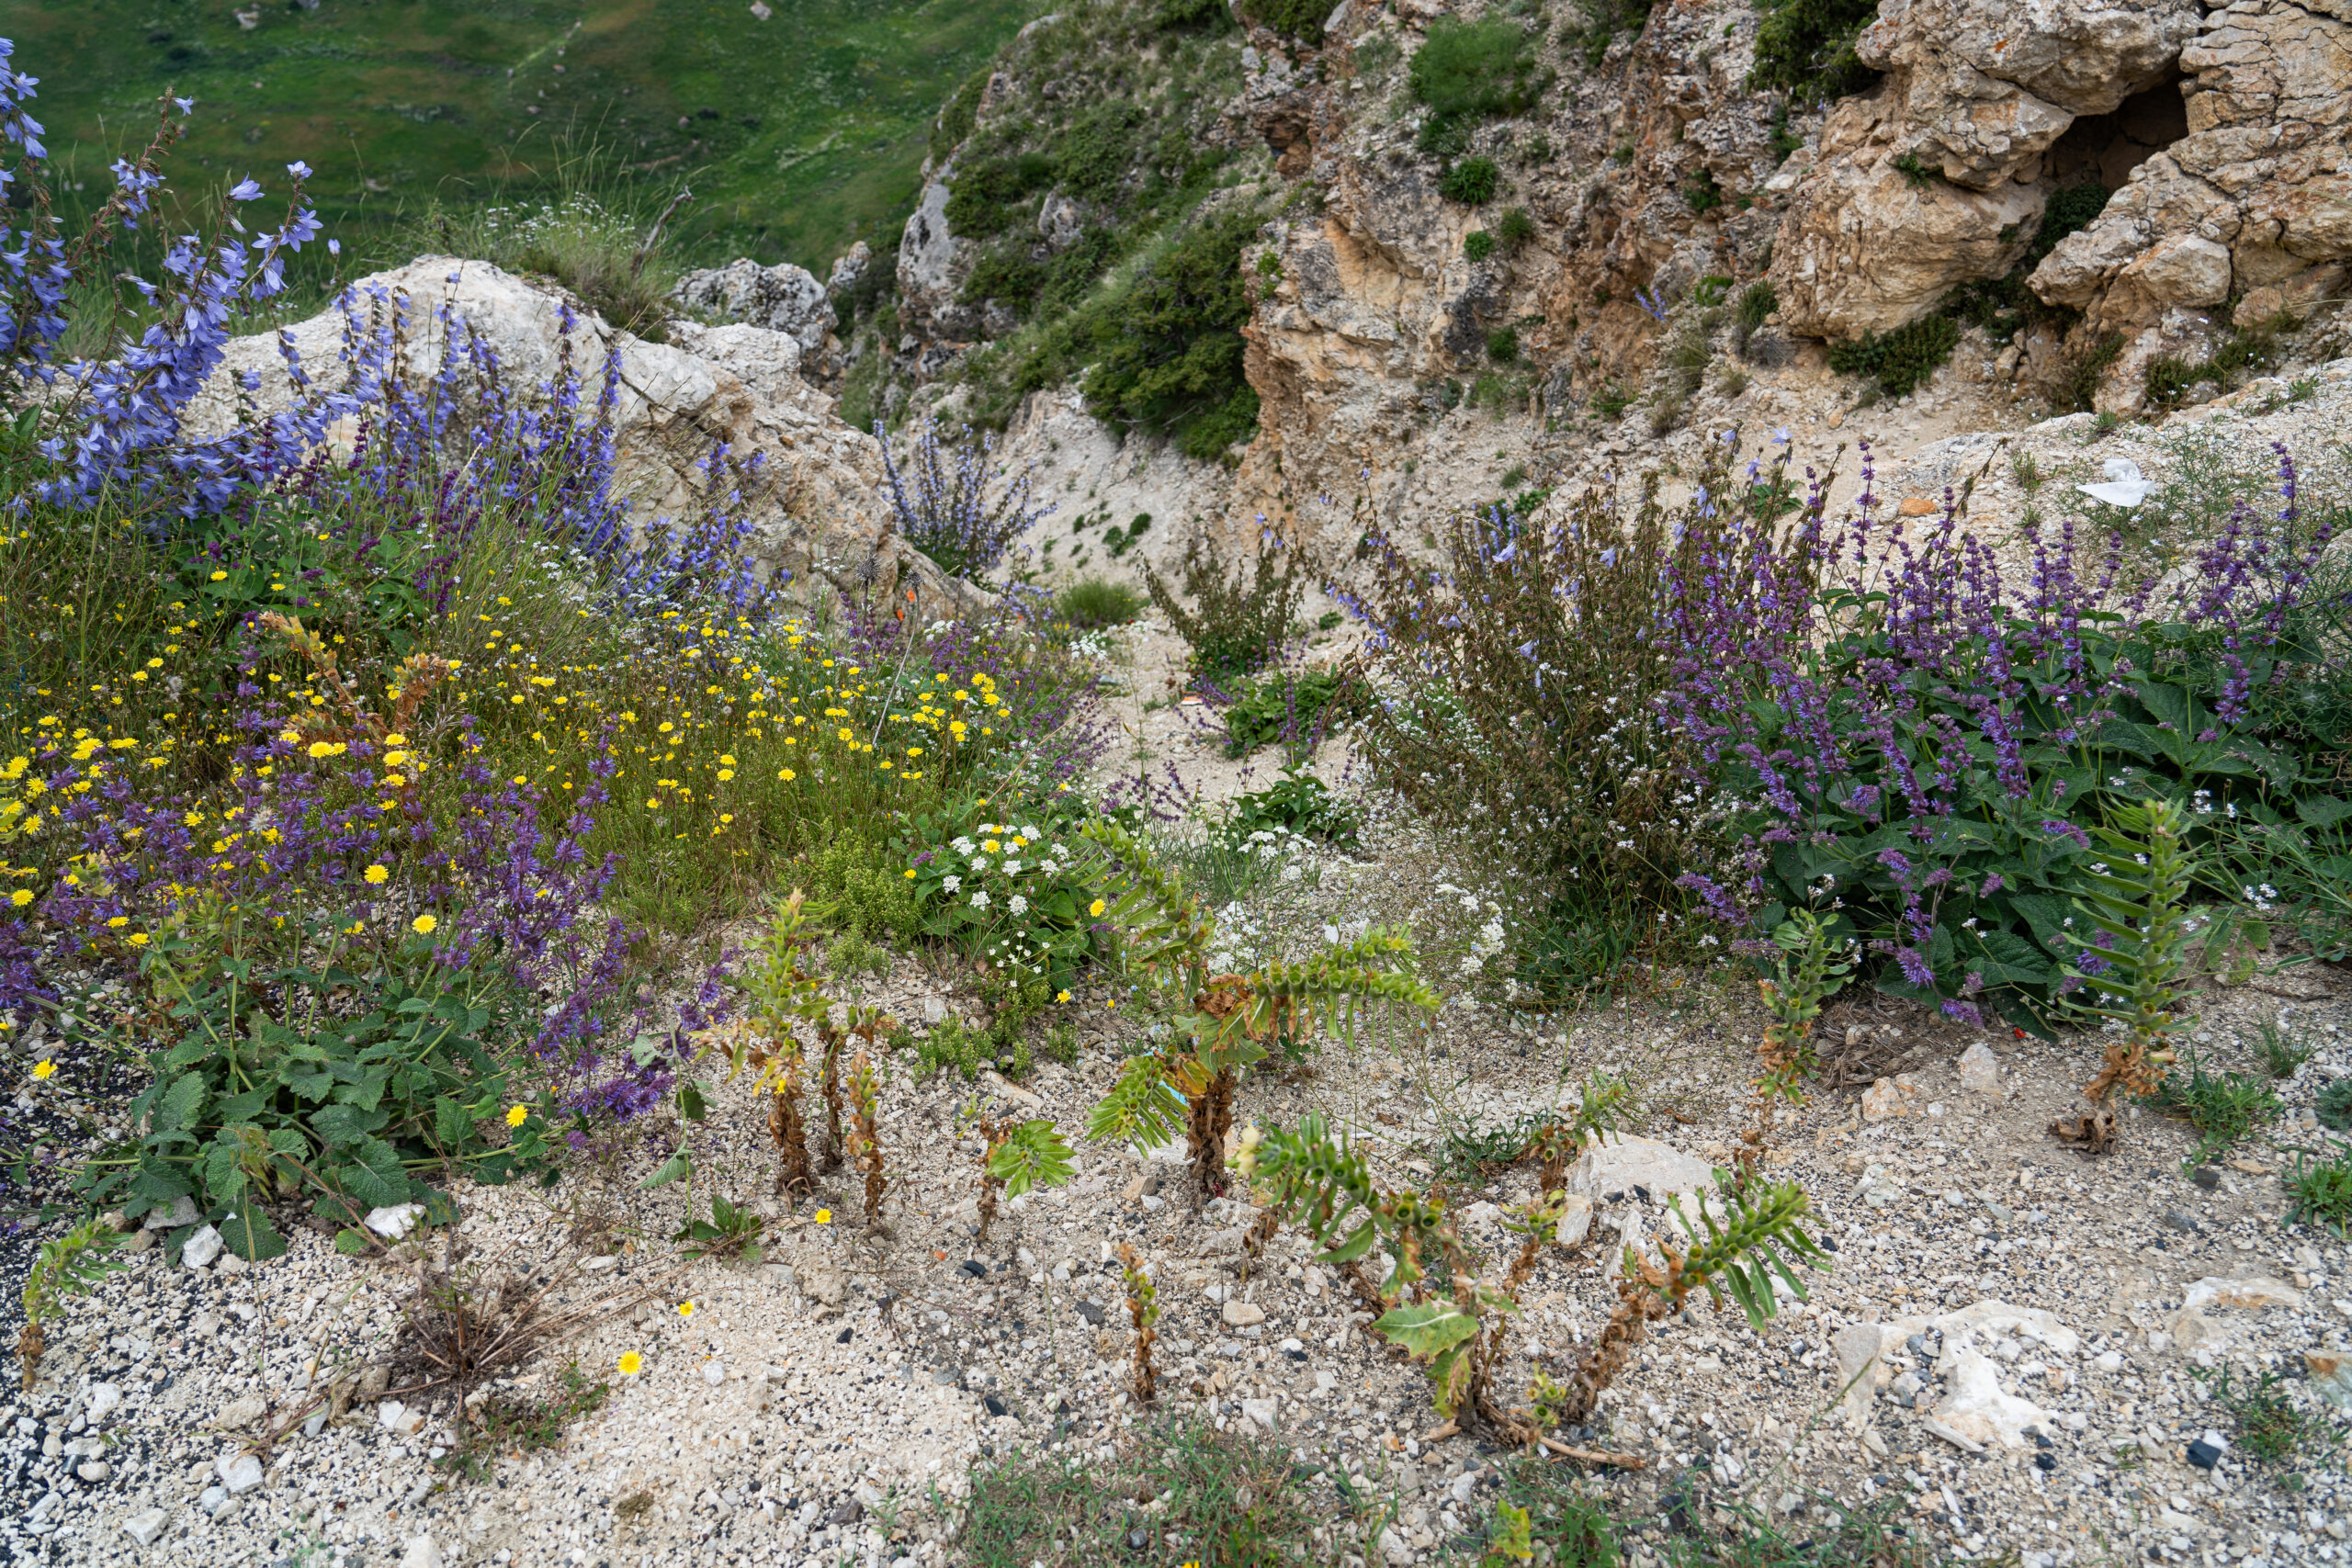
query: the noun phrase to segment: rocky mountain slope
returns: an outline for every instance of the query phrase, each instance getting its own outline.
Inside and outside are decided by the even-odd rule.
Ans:
[[[1823,449],[1867,431],[1897,460],[1918,444],[2080,410],[2154,417],[2344,351],[2335,299],[2352,238],[2346,199],[2347,16],[2323,5],[2052,2],[2018,9],[1962,0],[1890,0],[1876,15],[1834,0],[1674,0],[1655,6],[1347,0],[1318,19],[1284,5],[1080,0],[1033,23],[942,112],[922,196],[888,276],[851,257],[828,368],[853,423],[925,409],[1011,432],[1003,457],[1039,468],[1063,503],[1059,563],[1167,560],[1195,528],[1242,546],[1266,520],[1315,511],[1336,549],[1365,525],[1539,492],[1573,475],[1674,463],[1701,427],[1770,424]],[[1124,532],[1142,514],[1154,531],[1133,551]]]

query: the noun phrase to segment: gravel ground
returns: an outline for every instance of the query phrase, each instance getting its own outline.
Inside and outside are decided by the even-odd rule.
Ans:
[[[152,1245],[71,1314],[32,1387],[0,1410],[0,1540],[18,1561],[85,1563],[948,1562],[967,1466],[1017,1446],[1060,1442],[1084,1456],[1135,1440],[1115,1244],[1135,1243],[1160,1288],[1162,1404],[1280,1433],[1324,1472],[1342,1467],[1400,1498],[1384,1557],[1422,1562],[1491,1511],[1479,1487],[1495,1454],[1466,1437],[1423,1442],[1437,1424],[1420,1375],[1365,1337],[1367,1315],[1288,1232],[1252,1260],[1241,1247],[1253,1210],[1224,1199],[1195,1207],[1181,1165],[1086,1147],[1073,1186],[1009,1202],[984,1240],[975,1238],[973,1107],[1081,1123],[1133,1026],[1092,998],[1077,1064],[1041,1066],[1027,1084],[892,1081],[881,1128],[893,1183],[870,1232],[846,1171],[795,1213],[767,1203],[772,1250],[761,1265],[684,1264],[669,1244],[687,1194],[634,1190],[675,1131],[646,1127],[584,1157],[558,1188],[460,1189],[461,1224],[356,1260],[301,1230],[287,1258],[258,1267],[171,1268]],[[1968,1556],[2338,1562],[2348,1496],[2340,1461],[2307,1466],[2302,1492],[2235,1454],[2200,1470],[2188,1449],[2222,1419],[2190,1371],[2278,1369],[2299,1406],[2324,1410],[2307,1353],[2345,1349],[2352,1321],[2352,1254],[2325,1233],[2282,1226],[2278,1151],[2257,1138],[2198,1183],[2179,1172],[2191,1142],[2178,1124],[2128,1111],[2120,1150],[2092,1158],[2058,1145],[2045,1130],[2094,1068],[2091,1043],[1996,1043],[1906,1007],[1859,998],[1832,1010],[1836,1087],[1781,1128],[1772,1163],[1811,1193],[1834,1266],[1763,1335],[1704,1308],[1660,1327],[1586,1438],[1646,1461],[1593,1479],[1626,1519],[1665,1521],[1666,1491],[1704,1463],[1716,1489],[1803,1518],[1824,1497],[1892,1499],[1912,1529]],[[1664,1196],[1690,1161],[1723,1161],[1741,1122],[1758,1019],[1728,973],[1568,1018],[1448,1009],[1430,1030],[1252,1080],[1243,1113],[1284,1122],[1318,1108],[1372,1144],[1384,1181],[1432,1180],[1449,1128],[1495,1125],[1600,1069],[1631,1074],[1645,1090],[1631,1140],[1580,1165],[1571,1183],[1596,1204],[1588,1245],[1550,1251],[1533,1277],[1506,1390],[1566,1362],[1610,1310],[1609,1258],[1621,1234],[1656,1234]],[[456,1241],[478,1286],[551,1269],[548,1310],[584,1317],[492,1397],[546,1395],[571,1362],[613,1392],[553,1450],[498,1459],[477,1483],[430,1467],[455,1428],[445,1393],[409,1393],[398,1303]],[[2316,1090],[2352,1069],[2352,1014],[2339,979],[2305,970],[2204,998],[2207,1047],[2230,1060],[2255,1021],[2284,1007],[2322,1049],[2290,1081],[2276,1142],[2295,1143]],[[699,1189],[757,1199],[774,1170],[760,1109],[729,1086],[698,1149]],[[1386,863],[1329,863],[1315,897],[1338,903],[1408,886],[1426,863],[1403,852]],[[873,998],[911,1020],[972,1006],[945,976],[903,961]],[[1451,1188],[1475,1237],[1510,1251],[1484,1204],[1532,1195],[1526,1167]]]
[[[1344,1470],[1399,1505],[1380,1557],[1429,1563],[1488,1517],[1493,1450],[1438,1427],[1422,1377],[1365,1335],[1369,1315],[1288,1232],[1250,1258],[1246,1204],[1192,1201],[1182,1165],[1087,1146],[1073,1186],[1014,1201],[976,1237],[976,1111],[1082,1122],[1140,1027],[1098,993],[1078,1000],[1080,1055],[1016,1085],[890,1070],[882,1128],[892,1185],[872,1230],[846,1171],[795,1211],[764,1201],[775,1159],[749,1089],[729,1085],[697,1142],[695,1194],[752,1199],[768,1224],[762,1263],[684,1262],[672,1243],[689,1194],[635,1190],[678,1134],[644,1122],[581,1157],[556,1188],[458,1189],[461,1222],[352,1259],[288,1213],[288,1255],[263,1266],[172,1267],[152,1244],[70,1312],[32,1385],[0,1403],[0,1560],[58,1563],[561,1564],[949,1562],[972,1464],[1040,1443],[1094,1456],[1138,1440],[1115,1245],[1136,1246],[1160,1290],[1160,1404],[1282,1437],[1324,1481]],[[2190,1445],[2232,1425],[2194,1372],[2278,1373],[2296,1408],[2339,1424],[2351,1385],[2352,1251],[2326,1232],[2284,1224],[2279,1173],[2325,1083],[2352,1074],[2352,991],[2342,974],[2301,969],[2199,998],[2206,1049],[2244,1066],[2252,1028],[2285,1010],[2320,1049],[2279,1091],[2289,1117],[2191,1179],[2180,1124],[2127,1111],[2119,1149],[2093,1157],[2049,1134],[2096,1066],[2094,1043],[1995,1040],[1886,998],[1841,998],[1826,1020],[1830,1084],[1780,1127],[1772,1165],[1809,1191],[1833,1266],[1763,1334],[1704,1307],[1658,1328],[1583,1439],[1644,1460],[1589,1481],[1634,1527],[1636,1565],[1700,1499],[1738,1499],[1806,1528],[1827,1506],[1877,1500],[1940,1551],[2041,1568],[2108,1558],[2215,1564],[2352,1561],[2342,1454],[2282,1470],[2233,1451],[2204,1469]],[[1448,1182],[1474,1237],[1510,1256],[1492,1208],[1533,1194],[1529,1167],[1467,1180],[1443,1161],[1448,1136],[1508,1122],[1600,1070],[1629,1074],[1642,1093],[1628,1141],[1579,1165],[1572,1184],[1594,1203],[1589,1240],[1548,1252],[1531,1280],[1506,1390],[1567,1365],[1608,1315],[1618,1239],[1657,1233],[1673,1183],[1730,1156],[1761,1023],[1747,980],[1723,971],[1661,976],[1643,994],[1573,1015],[1507,1014],[1453,1002],[1430,1027],[1251,1078],[1241,1114],[1286,1122],[1317,1109],[1368,1144],[1385,1183]],[[400,1328],[421,1272],[454,1264],[475,1294],[528,1277],[556,1322],[536,1356],[488,1390],[494,1403],[556,1397],[569,1366],[610,1393],[548,1449],[503,1443],[477,1481],[433,1466],[463,1423]],[[1333,856],[1257,913],[1273,931],[1350,917],[1409,920],[1440,970],[1466,961],[1495,894],[1400,823],[1374,819],[1363,863]],[[1195,712],[1163,705],[1179,645],[1149,619],[1120,641],[1122,768],[1180,772],[1209,800],[1272,780],[1204,747]],[[1998,448],[1932,449],[1903,473],[1904,491],[1978,478],[1980,506],[2025,502],[2008,451],[2041,449],[2062,482],[2120,450],[2168,478],[2176,436],[2099,438],[2085,421],[2032,427]],[[2264,388],[2205,414],[2236,458],[2258,458],[2273,434],[2320,438],[2352,388],[2343,361],[2292,406]],[[18,1095],[15,1123],[96,1137],[129,1089],[66,1050],[58,1077]],[[978,1011],[956,970],[903,960],[862,998],[916,1021]],[[0,1280],[21,1280],[33,1233],[0,1237]],[[1333,746],[1317,768],[1336,783],[1348,762]]]

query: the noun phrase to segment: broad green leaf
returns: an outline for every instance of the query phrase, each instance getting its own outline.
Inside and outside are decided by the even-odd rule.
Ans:
[[[1440,1299],[1415,1305],[1394,1307],[1371,1325],[1374,1330],[1418,1359],[1428,1359],[1475,1336],[1480,1327],[1476,1318],[1460,1311],[1453,1303]]]
[[[652,1190],[691,1175],[693,1168],[691,1159],[683,1150],[672,1156],[639,1184],[639,1190]]]

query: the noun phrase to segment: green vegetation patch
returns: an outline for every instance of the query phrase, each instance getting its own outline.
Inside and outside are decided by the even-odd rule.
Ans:
[[[275,175],[299,157],[319,171],[309,189],[350,260],[386,261],[426,207],[472,208],[605,186],[608,205],[633,209],[689,184],[696,196],[674,222],[684,254],[794,261],[819,272],[859,237],[887,246],[919,191],[919,169],[943,101],[967,118],[978,96],[972,75],[1041,6],[1036,0],[797,0],[758,21],[739,0],[666,0],[657,13],[629,0],[514,0],[256,6],[258,27],[243,29],[227,6],[89,0],[77,6],[14,6],[1,31],[17,43],[17,66],[43,78],[36,111],[82,204],[105,199],[107,162],[142,144],[165,88],[198,102],[177,165],[183,186]]]
[[[1862,62],[1853,48],[1860,31],[1877,17],[1877,0],[1766,0],[1758,28],[1753,65],[1748,80],[1751,87],[1776,87],[1810,100],[1825,102],[1866,90],[1879,74]]]
[[[1519,20],[1498,17],[1470,23],[1446,16],[1430,24],[1422,48],[1413,56],[1408,73],[1414,97],[1429,109],[1421,132],[1422,151],[1439,151],[1453,137],[1478,121],[1523,114],[1532,109],[1553,78],[1537,55],[1533,39]]]
[[[1883,333],[1866,333],[1859,341],[1829,344],[1826,355],[1832,368],[1841,374],[1870,377],[1890,397],[1902,397],[1928,380],[1949,357],[1959,338],[1959,322],[1939,312]]]

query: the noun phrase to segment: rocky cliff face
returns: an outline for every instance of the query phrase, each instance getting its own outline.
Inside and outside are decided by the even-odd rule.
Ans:
[[[1065,506],[1055,565],[1165,560],[1194,528],[1244,547],[1263,521],[1299,516],[1338,550],[1366,525],[1538,491],[1553,480],[1674,458],[1706,429],[1769,423],[1826,446],[1863,426],[1895,446],[2018,423],[2071,406],[2135,412],[2155,397],[2211,396],[2257,369],[2340,353],[2343,332],[2323,320],[2298,344],[2276,333],[2334,298],[2351,252],[2352,0],[2248,0],[2208,12],[2198,0],[1885,0],[1852,46],[1865,90],[1828,103],[1753,85],[1762,35],[1787,20],[1769,0],[1677,0],[1546,10],[1531,0],[1343,0],[1318,27],[1287,35],[1200,0],[1075,0],[1031,26],[945,113],[921,200],[890,259],[894,298],[854,346],[824,343],[864,409],[930,408],[1004,428],[1006,461],[1033,466]],[[1154,437],[1148,402],[1107,400],[1088,369],[1127,325],[1133,282],[1218,213],[1257,224],[1227,267],[1249,287],[1238,366],[1257,412],[1194,459]],[[1540,92],[1445,115],[1415,58],[1467,26],[1505,39]],[[1090,534],[1149,514],[1148,536]]]

